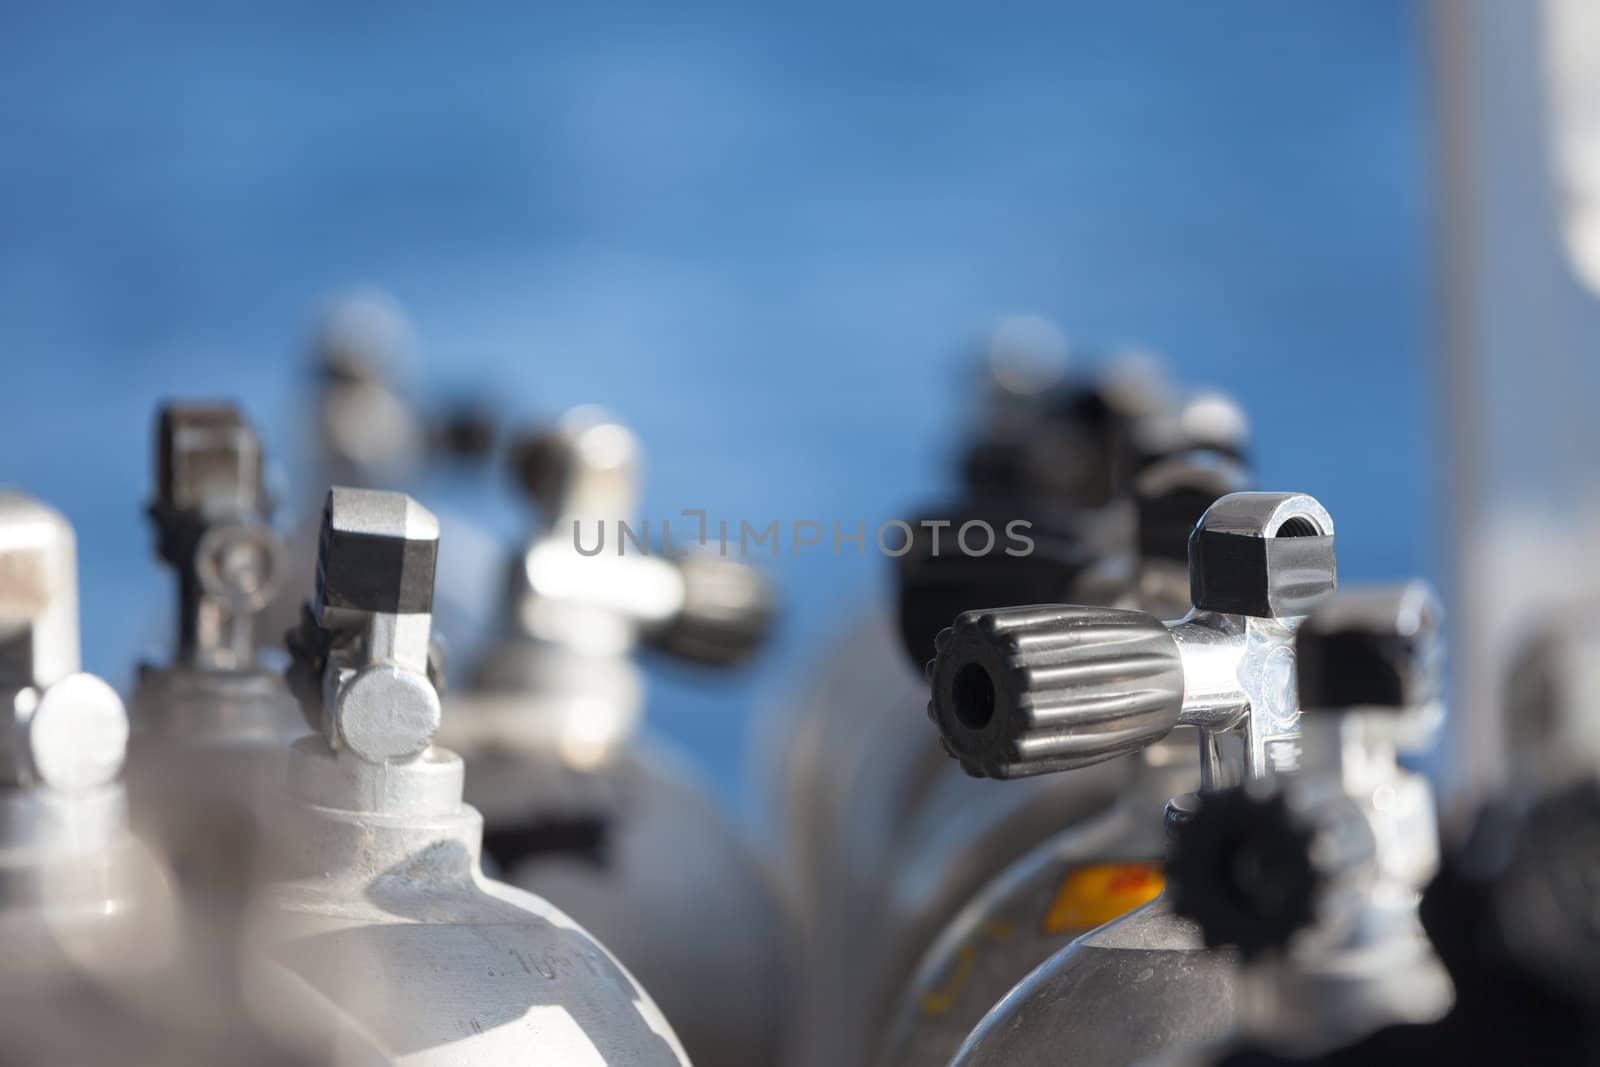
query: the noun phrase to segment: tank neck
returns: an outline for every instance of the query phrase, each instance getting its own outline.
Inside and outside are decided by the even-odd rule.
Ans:
[[[433,746],[411,760],[375,764],[332,750],[322,736],[307,736],[294,743],[290,754],[287,786],[288,812],[276,856],[282,877],[327,887],[367,885],[384,875],[400,875],[412,881],[455,881],[472,877],[477,871],[482,845],[482,820],[477,811],[463,802],[463,762],[455,753]]]
[[[288,770],[288,788],[290,795],[305,805],[379,818],[434,817],[453,814],[463,805],[464,763],[455,753],[433,745],[412,759],[376,763],[333,750],[324,736],[311,734],[296,741],[291,748]]]

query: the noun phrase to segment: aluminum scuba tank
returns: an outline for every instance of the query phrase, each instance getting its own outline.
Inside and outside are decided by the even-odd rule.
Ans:
[[[1051,454],[1088,468],[1069,480],[1058,472],[1047,492],[1043,476],[1027,476],[1027,491],[1001,491],[974,483],[967,499],[937,512],[957,530],[974,519],[1002,529],[1019,518],[1029,521],[1030,550],[1020,555],[999,547],[980,555],[938,550],[921,538],[897,562],[898,616],[904,653],[920,670],[934,655],[934,636],[962,611],[1058,599],[1097,603],[1125,593],[1140,526],[1134,520],[1137,472],[1166,455],[1215,450],[1221,463],[1235,463],[1243,453],[1243,419],[1232,402],[1216,394],[1200,394],[1174,406],[1161,380],[1145,381],[1130,368],[1113,368],[1102,382],[1072,384],[1061,396],[1040,400],[1049,415],[1037,431],[1040,438],[1066,437]],[[842,798],[848,817],[840,860],[868,892],[884,882],[897,843],[907,838],[909,827],[927,820],[941,792],[957,791],[951,802],[966,808],[984,788],[961,776],[929,736],[919,744],[906,744],[905,717],[878,707],[860,716],[849,747],[861,752]],[[1218,408],[1236,413],[1223,439],[1189,413]],[[1093,793],[1092,775],[1074,782],[1041,783],[1036,787],[1056,794],[1070,787]],[[1140,569],[1141,580],[1171,586],[1158,564]],[[1016,790],[986,791],[994,804],[1021,804]],[[1028,458],[1030,467],[1050,468],[1043,454]],[[1152,514],[1144,527],[1152,532],[1165,519]],[[1093,464],[1083,464],[1084,452],[1100,457]],[[918,690],[917,709],[925,706],[925,694]],[[994,457],[979,465],[993,471]]]
[[[696,1064],[732,1067],[774,1061],[783,1002],[784,952],[781,914],[772,885],[677,753],[640,736],[646,690],[632,655],[641,642],[677,660],[712,667],[738,664],[763,645],[774,613],[766,579],[740,562],[711,555],[655,555],[623,538],[649,535],[638,522],[638,444],[629,430],[595,409],[578,409],[552,427],[523,435],[513,445],[512,466],[542,517],[524,550],[510,561],[501,633],[468,671],[468,684],[450,696],[444,739],[468,761],[467,798],[485,814],[485,849],[508,881],[546,897],[600,937],[652,990]]]
[[[1199,755],[1187,729],[1120,762],[1124,774],[1113,806],[1061,831],[997,875],[967,902],[925,951],[895,999],[887,1026],[871,1061],[883,1067],[947,1062],[988,1009],[1035,967],[1079,935],[1151,900],[1161,889],[1164,840],[1160,813],[1167,798],[1194,788],[1199,780]],[[1163,618],[1180,616],[1187,607],[1187,548],[1189,532],[1215,500],[1242,487],[1246,473],[1236,461],[1206,450],[1167,457],[1146,468],[1135,481],[1137,560],[1131,569],[1125,559],[1110,559],[1079,577],[1075,601],[1141,610]]]
[[[1298,754],[1294,637],[1302,619],[1336,585],[1332,519],[1317,501],[1303,494],[1250,492],[1226,495],[1209,508],[1189,539],[1192,612],[1171,624],[1139,612],[1106,608],[1047,606],[967,613],[945,634],[932,669],[930,711],[949,750],[971,774],[1004,778],[1076,769],[1146,748],[1183,724],[1200,729],[1201,789],[1214,790],[1293,768]],[[1165,895],[1080,938],[1038,967],[985,1016],[951,1062],[962,1066],[1053,1063],[1064,1057],[1090,1065],[1129,1064],[1170,1046],[1194,1043],[1227,1031],[1234,1018],[1235,956],[1205,948],[1196,925],[1175,915]],[[1168,805],[1168,825],[1185,817],[1190,805],[1182,797]]]
[[[5,1062],[34,1067],[111,1061],[136,1065],[199,1064],[181,1038],[132,1009],[124,997],[130,986],[144,987],[167,964],[176,917],[163,895],[159,868],[128,829],[121,773],[129,730],[121,698],[103,680],[80,671],[75,533],[62,515],[18,491],[0,494],[0,688],[6,713],[0,727],[0,944],[0,1031],[5,1034]]]
[[[80,671],[75,535],[63,516],[22,493],[0,491],[0,685],[6,701],[0,738],[0,925],[6,950],[0,964],[0,982],[5,996],[26,993],[31,982],[47,982],[74,967],[115,966],[139,939],[133,917],[139,848],[127,828],[125,796],[120,778],[129,728],[122,701],[105,681]]]
[[[833,1002],[824,1002],[832,1047],[823,1058],[830,1062],[866,1062],[927,947],[988,880],[1065,826],[1109,809],[1123,780],[1124,768],[1108,764],[1070,778],[1040,778],[1017,790],[969,778],[945,757],[931,735],[907,734],[907,723],[921,720],[926,695],[896,719],[880,710],[867,716],[845,751],[866,753],[848,798],[851,814],[838,861],[836,964],[822,981]],[[1126,566],[1112,583],[1086,550],[1086,535],[1033,511],[1040,519],[1031,532],[1037,545],[1026,558],[928,557],[910,580],[902,572],[902,590],[921,588],[939,591],[920,605],[1020,603],[1046,596],[1070,597],[1070,587],[1096,579],[1094,595],[1110,595],[1126,583]],[[1091,528],[1120,530],[1124,557],[1134,541],[1130,501],[1119,496],[1088,519]],[[1131,425],[1113,436],[1104,453],[1129,469],[1144,463]],[[916,610],[911,599],[902,599],[902,619]],[[1153,565],[1140,573],[1152,579],[1162,568]],[[1098,399],[1088,406],[1098,412],[1105,404]],[[1013,508],[1030,504],[1019,497]]]
[[[1390,1024],[1435,1022],[1449,1009],[1453,992],[1443,967],[1424,936],[1416,911],[1421,892],[1438,868],[1437,818],[1427,779],[1400,766],[1398,755],[1420,751],[1441,720],[1438,602],[1425,582],[1340,591],[1317,608],[1297,632],[1298,681],[1302,714],[1302,762],[1295,773],[1206,795],[1175,835],[1167,872],[1174,911],[1198,923],[1207,946],[1238,949],[1246,964],[1239,986],[1239,1029],[1221,1048],[1185,1049],[1157,1057],[1162,1064],[1207,1063],[1234,1050],[1256,1049],[1299,1058],[1336,1048]]]
[[[874,1021],[892,1012],[927,947],[989,879],[1082,815],[1111,810],[1126,768],[1121,764],[1099,767],[1074,779],[1056,776],[1037,779],[1022,788],[1002,787],[966,775],[941,752],[934,735],[912,735],[887,746],[884,764],[914,759],[915,772],[901,778],[918,784],[898,800],[908,811],[893,831],[901,840],[887,849],[872,925],[882,943],[871,998]],[[1179,615],[1187,604],[1186,562],[1175,563],[1174,554],[1186,555],[1187,531],[1216,497],[1243,487],[1243,470],[1233,458],[1213,451],[1214,440],[1195,436],[1185,457],[1151,467],[1152,453],[1138,450],[1130,464],[1143,469],[1114,507],[1129,513],[1114,520],[1126,543],[1122,550],[1076,571],[1072,584],[1081,603],[1137,603],[1165,617]],[[985,604],[982,569],[973,571],[968,603]],[[1020,586],[1005,598],[1005,604],[1037,599],[1040,589],[1025,597]],[[1177,437],[1169,437],[1163,446],[1177,448]],[[1002,564],[987,573],[1011,569]]]
[[[438,526],[431,513],[403,494],[334,488],[324,509],[315,592],[290,640],[290,683],[316,733],[293,743],[285,792],[270,824],[276,877],[262,887],[251,927],[263,974],[283,977],[341,1016],[346,1032],[382,1049],[387,1062],[411,1064],[684,1064],[681,1046],[647,994],[599,943],[544,899],[484,877],[479,867],[482,819],[463,799],[463,761],[432,743],[441,719],[437,661],[429,640]]]
[[[277,591],[283,559],[282,543],[270,525],[271,504],[263,483],[263,453],[258,436],[234,406],[218,404],[168,404],[159,414],[156,438],[156,493],[147,511],[156,530],[156,555],[173,569],[177,582],[177,634],[169,664],[141,664],[133,699],[129,774],[136,807],[143,789],[168,796],[182,807],[193,807],[193,790],[210,779],[219,798],[244,793],[238,775],[275,778],[286,742],[306,731],[304,721],[280,674],[259,662],[255,618]]]
[[[911,828],[936,801],[970,812],[976,799],[931,743],[919,744],[905,724],[919,720],[926,697],[920,669],[930,654],[933,634],[961,608],[1015,602],[1022,589],[1049,587],[1062,597],[1104,544],[1116,544],[1118,501],[1107,502],[1127,423],[1166,397],[1164,380],[1123,372],[1120,363],[1093,380],[1061,381],[1061,372],[1017,375],[1015,340],[1002,328],[986,360],[986,416],[962,462],[964,494],[917,519],[907,549],[895,562],[895,619],[868,616],[853,625],[809,689],[783,711],[779,766],[784,870],[805,934],[812,989],[807,992],[800,1062],[830,1064],[861,1063],[880,1014],[870,1007],[876,961],[892,954],[875,943],[908,924],[919,949],[964,894],[1048,830],[988,838],[1003,854],[949,864],[950,879],[926,876],[904,922],[882,923],[895,870],[920,862],[902,858],[913,838],[921,849],[969,850],[986,834],[987,822],[964,821],[969,833],[948,841]],[[1077,792],[1076,806],[1086,813],[1110,803],[1113,773],[990,798],[1020,825],[1049,811],[1050,829],[1068,802],[1042,793]],[[956,543],[971,523],[986,523],[1000,535],[975,557]],[[1015,552],[1007,538],[1016,519],[1026,525],[1032,551]]]
[[[7,948],[0,960],[0,1032],[5,1033],[6,1063],[37,1067],[116,1062],[135,1067],[207,1067],[221,1061],[253,1067],[307,1067],[328,1062],[329,1021],[296,999],[263,993],[247,1008],[239,990],[237,943],[222,936],[236,932],[242,900],[207,900],[213,914],[201,920],[174,889],[182,865],[129,833],[121,771],[129,729],[121,701],[105,682],[78,671],[76,566],[73,530],[58,513],[20,494],[0,491],[0,682],[9,716],[0,735],[0,936]],[[263,1023],[276,1010],[278,1022],[293,1017],[292,1039]],[[340,1065],[369,1064],[348,1043]]]

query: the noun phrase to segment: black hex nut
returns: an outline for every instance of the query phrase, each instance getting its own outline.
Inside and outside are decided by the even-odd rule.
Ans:
[[[1265,618],[1305,616],[1338,585],[1332,520],[1318,502],[1304,494],[1248,492],[1228,494],[1209,508],[1191,535],[1188,549],[1192,605],[1203,610]]]
[[[438,523],[405,494],[334,487],[326,500],[319,544],[316,594],[318,607],[395,614],[430,614],[438,547]]]

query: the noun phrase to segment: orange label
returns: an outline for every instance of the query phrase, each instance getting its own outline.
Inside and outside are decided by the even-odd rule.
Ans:
[[[1164,876],[1159,865],[1151,863],[1116,863],[1087,866],[1069,871],[1062,880],[1044,921],[1044,933],[1057,934],[1088,929],[1104,924],[1155,898],[1163,888]]]

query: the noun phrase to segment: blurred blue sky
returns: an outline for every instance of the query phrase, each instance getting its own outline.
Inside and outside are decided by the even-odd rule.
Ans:
[[[0,16],[0,343],[9,382],[0,477],[46,496],[80,525],[87,664],[120,680],[158,631],[146,608],[168,600],[142,521],[153,406],[162,395],[239,396],[282,453],[295,449],[307,318],[329,293],[367,282],[389,288],[413,312],[423,344],[425,389],[449,394],[488,386],[524,415],[599,401],[628,419],[649,447],[649,515],[697,506],[728,517],[878,521],[903,512],[945,483],[949,429],[969,411],[968,344],[1001,313],[1043,312],[1083,341],[1132,340],[1161,350],[1189,381],[1232,389],[1253,414],[1264,486],[1315,492],[1337,517],[1343,573],[1354,578],[1434,571],[1427,255],[1427,127],[1419,11],[1390,1],[1173,3],[683,5],[365,4],[6,5]],[[882,584],[882,560],[815,553],[779,561],[790,614],[783,640],[757,672],[707,693],[669,672],[658,678],[656,726],[695,747],[731,791],[746,712],[806,668],[831,627]],[[495,530],[514,533],[519,509],[489,486],[440,490],[483,505]]]

